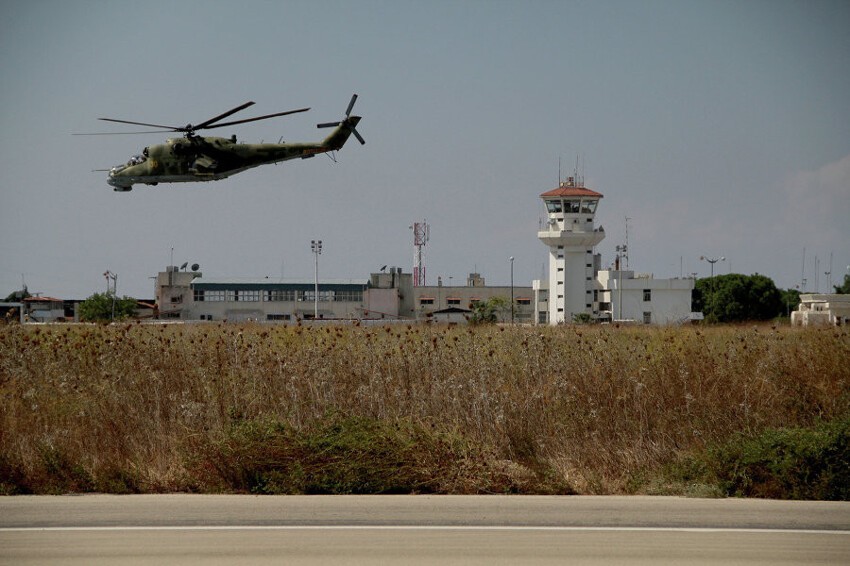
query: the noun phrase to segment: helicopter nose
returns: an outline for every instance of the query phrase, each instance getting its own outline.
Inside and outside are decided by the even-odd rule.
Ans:
[[[114,173],[110,173],[107,179],[107,183],[114,188],[115,191],[128,191],[132,189],[132,184],[121,183],[119,179],[114,176]]]

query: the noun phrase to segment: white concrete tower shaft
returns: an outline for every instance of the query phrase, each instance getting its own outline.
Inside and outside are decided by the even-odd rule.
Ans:
[[[549,281],[548,320],[551,325],[572,321],[576,315],[584,313],[592,316],[593,292],[595,286],[594,247],[604,239],[604,231],[594,226],[594,217],[598,203],[603,195],[579,185],[572,176],[557,188],[542,194],[548,217],[547,224],[538,233],[538,238],[549,247]]]

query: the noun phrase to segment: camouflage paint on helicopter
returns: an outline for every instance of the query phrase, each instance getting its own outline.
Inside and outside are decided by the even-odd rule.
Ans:
[[[352,134],[364,145],[365,141],[355,129],[362,117],[350,115],[357,97],[356,93],[351,99],[343,119],[337,122],[318,124],[318,128],[335,127],[334,131],[321,142],[289,143],[237,143],[235,135],[229,138],[197,136],[195,131],[223,127],[306,111],[306,108],[224,123],[218,121],[255,103],[249,102],[195,126],[176,127],[106,118],[100,120],[162,128],[166,131],[185,132],[185,137],[167,139],[165,143],[146,147],[141,155],[134,156],[125,164],[113,167],[109,172],[107,182],[117,191],[125,192],[131,190],[133,184],[157,185],[158,183],[197,182],[220,180],[254,167],[300,158],[304,159],[341,149]]]

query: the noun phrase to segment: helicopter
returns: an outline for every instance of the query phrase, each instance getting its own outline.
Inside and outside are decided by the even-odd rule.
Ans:
[[[237,143],[235,134],[229,138],[200,136],[195,132],[240,124],[308,111],[310,107],[221,123],[220,121],[253,105],[250,101],[196,125],[189,124],[181,127],[99,117],[99,120],[164,129],[138,133],[182,132],[185,136],[167,139],[165,143],[145,147],[141,154],[132,157],[126,163],[112,167],[106,182],[119,192],[131,191],[134,184],[144,184],[154,186],[159,183],[200,182],[219,180],[261,165],[276,163],[298,158],[305,159],[341,149],[352,134],[362,145],[366,142],[355,128],[362,117],[350,115],[358,95],[354,93],[341,121],[316,124],[318,128],[336,128],[321,142],[289,143]]]

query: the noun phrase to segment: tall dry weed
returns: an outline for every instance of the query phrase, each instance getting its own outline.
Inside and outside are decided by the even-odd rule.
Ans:
[[[754,434],[771,427],[803,426],[847,414],[850,404],[850,334],[847,330],[758,327],[507,327],[385,326],[146,325],[130,324],[106,326],[0,326],[0,475],[6,491],[83,490],[167,491],[200,488],[186,464],[198,439],[224,439],[234,422],[275,420],[296,430],[313,428],[330,414],[392,422],[400,420],[464,437],[498,460],[559,474],[583,492],[622,492],[634,474],[656,470],[678,454],[726,440],[735,433]]]

